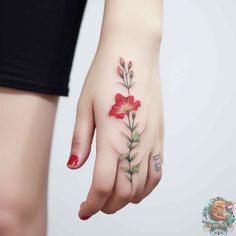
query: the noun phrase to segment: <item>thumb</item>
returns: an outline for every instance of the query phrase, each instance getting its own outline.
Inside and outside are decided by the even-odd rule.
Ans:
[[[94,131],[95,125],[94,127],[94,122],[92,106],[92,102],[87,101],[83,101],[83,98],[79,100],[77,107],[76,119],[73,134],[71,146],[71,150],[69,159],[67,163],[67,167],[71,169],[77,169],[83,165],[87,159],[89,155],[91,148],[91,147]]]

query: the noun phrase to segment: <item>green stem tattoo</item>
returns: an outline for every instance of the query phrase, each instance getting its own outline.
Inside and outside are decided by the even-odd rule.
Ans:
[[[139,100],[135,100],[134,96],[130,95],[130,88],[134,85],[133,78],[134,74],[132,68],[132,61],[129,62],[126,70],[126,66],[125,61],[121,56],[120,60],[120,64],[117,69],[118,74],[122,80],[121,84],[127,89],[128,96],[126,97],[119,93],[116,94],[115,99],[116,103],[114,104],[109,112],[109,116],[114,116],[118,119],[122,119],[127,118],[125,124],[129,131],[129,135],[123,132],[122,133],[125,137],[127,141],[128,151],[119,155],[119,161],[127,160],[128,164],[128,167],[123,167],[125,166],[119,167],[128,174],[127,177],[131,183],[131,189],[132,187],[133,179],[133,175],[139,172],[139,169],[141,161],[139,163],[132,165],[132,163],[138,155],[138,152],[134,152],[134,149],[138,147],[140,140],[141,133],[137,132],[138,123],[136,123],[136,113],[137,109],[141,106],[141,102]]]

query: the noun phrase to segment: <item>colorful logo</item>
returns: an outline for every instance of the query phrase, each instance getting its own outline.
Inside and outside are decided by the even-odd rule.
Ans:
[[[204,231],[210,232],[210,235],[221,235],[225,236],[228,232],[232,232],[234,229],[233,223],[235,222],[235,217],[233,212],[234,210],[234,203],[231,201],[227,201],[226,199],[219,197],[211,198],[207,206],[203,208],[202,217],[203,215],[202,223],[204,223],[203,227]]]

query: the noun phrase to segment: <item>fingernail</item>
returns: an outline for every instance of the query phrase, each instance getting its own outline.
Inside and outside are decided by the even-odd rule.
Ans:
[[[71,155],[70,156],[70,157],[67,163],[67,167],[71,169],[77,169],[78,167],[79,159],[77,155],[73,154]]]

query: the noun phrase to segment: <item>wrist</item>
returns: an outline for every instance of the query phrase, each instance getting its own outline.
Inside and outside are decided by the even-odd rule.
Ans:
[[[103,44],[103,43],[115,45],[133,45],[133,47],[139,48],[141,47],[145,50],[150,48],[153,50],[158,50],[161,42],[162,32],[162,0],[152,0],[148,4],[142,1],[138,1],[132,0],[129,1],[121,0],[118,1],[106,1],[99,44]]]
[[[136,27],[137,29],[126,27],[122,28],[122,25],[121,27],[113,28],[103,28],[101,32],[99,41],[99,45],[106,43],[107,45],[110,44],[114,47],[115,46],[124,45],[122,46],[129,45],[133,45],[131,46],[138,49],[143,48],[145,51],[150,49],[157,52],[159,50],[161,42],[162,36],[161,31],[151,31],[150,29],[143,27],[145,26]]]

